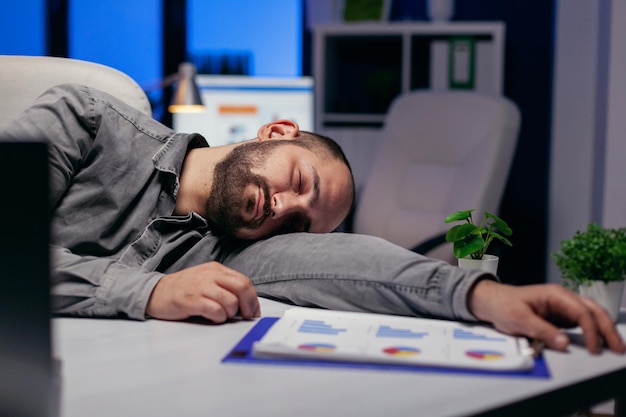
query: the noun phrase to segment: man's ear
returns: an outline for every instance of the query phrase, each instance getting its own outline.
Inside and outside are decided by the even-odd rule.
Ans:
[[[299,131],[299,126],[295,122],[285,119],[281,119],[266,124],[260,127],[257,133],[258,140],[294,139],[297,135]]]

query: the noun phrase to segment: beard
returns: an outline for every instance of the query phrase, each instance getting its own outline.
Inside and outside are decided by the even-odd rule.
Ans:
[[[237,147],[216,165],[213,178],[213,184],[207,204],[207,211],[208,219],[217,231],[234,236],[239,229],[256,229],[260,227],[270,214],[270,195],[268,181],[263,177],[250,171],[263,165],[268,157],[274,141],[269,142],[254,142],[243,144]],[[242,214],[253,209],[256,203],[256,198],[245,197],[245,188],[251,184],[259,186],[264,195],[264,201],[263,214],[260,218],[253,221],[248,221],[244,219]]]

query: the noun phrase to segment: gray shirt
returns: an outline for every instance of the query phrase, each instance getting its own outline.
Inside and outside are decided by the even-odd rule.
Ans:
[[[50,163],[50,202],[53,305],[56,312],[83,316],[145,318],[145,308],[154,286],[164,274],[204,262],[216,260],[249,276],[260,295],[304,305],[350,310],[474,320],[466,305],[467,293],[478,278],[496,278],[477,272],[467,272],[442,262],[423,257],[379,239],[368,236],[334,233],[322,235],[302,233],[279,236],[253,243],[213,234],[206,220],[192,212],[185,216],[173,216],[183,160],[189,147],[209,146],[198,134],[178,134],[151,118],[103,92],[79,85],[62,85],[49,90],[8,129],[8,135],[20,139],[37,138],[49,141]]]

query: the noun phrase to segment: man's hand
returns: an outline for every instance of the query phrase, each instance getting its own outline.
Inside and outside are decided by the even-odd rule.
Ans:
[[[604,309],[591,300],[580,296],[559,285],[554,284],[519,286],[504,285],[490,280],[482,280],[477,283],[469,296],[468,305],[473,314],[481,320],[492,323],[497,329],[507,334],[525,336],[541,340],[550,348],[563,351],[567,349],[570,340],[559,328],[570,328],[578,326],[582,329],[586,347],[592,353],[597,354],[601,352],[603,340],[609,349],[617,353],[626,353],[626,348],[611,318]]]
[[[235,316],[240,315],[244,320],[260,316],[260,308],[255,289],[247,277],[217,262],[208,262],[163,276],[154,289],[147,306],[146,313],[149,317],[168,320],[182,320],[194,316],[201,316],[217,323],[222,323]]]

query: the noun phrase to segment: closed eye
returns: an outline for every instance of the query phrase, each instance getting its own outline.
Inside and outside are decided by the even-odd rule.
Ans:
[[[302,191],[302,173],[303,172],[299,171],[299,176],[297,192],[299,195]]]

